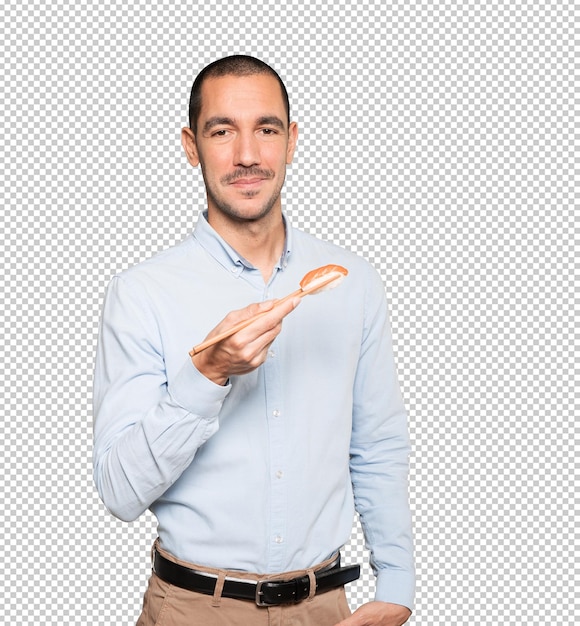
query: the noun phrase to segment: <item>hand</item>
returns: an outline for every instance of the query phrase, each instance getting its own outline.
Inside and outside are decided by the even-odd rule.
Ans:
[[[208,378],[217,384],[224,384],[230,376],[249,373],[258,367],[265,361],[269,347],[280,332],[283,318],[296,308],[301,299],[297,297],[276,305],[274,300],[252,304],[242,309],[230,312],[208,335],[206,339],[211,338],[241,321],[262,313],[260,317],[241,330],[192,357],[192,361],[198,370]]]
[[[411,611],[406,607],[401,605],[390,603],[375,601],[364,604],[349,617],[339,623],[335,626],[400,626],[406,622],[411,615]]]

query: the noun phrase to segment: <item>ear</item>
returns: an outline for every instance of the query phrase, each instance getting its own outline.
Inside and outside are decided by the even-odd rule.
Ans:
[[[195,135],[191,129],[187,127],[183,127],[181,133],[181,142],[187,158],[190,164],[195,167],[199,166],[200,161],[198,152],[197,147]]]
[[[287,150],[286,160],[286,164],[290,164],[292,162],[294,154],[296,147],[298,136],[298,127],[296,122],[292,122],[289,127],[289,138]]]

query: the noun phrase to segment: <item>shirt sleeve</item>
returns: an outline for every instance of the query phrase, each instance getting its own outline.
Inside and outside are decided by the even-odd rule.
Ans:
[[[406,412],[399,388],[393,353],[390,326],[384,289],[379,276],[374,271],[371,286],[367,288],[365,326],[354,390],[353,421],[350,468],[356,507],[371,557],[371,566],[376,576],[376,600],[401,604],[413,610],[415,582],[413,551],[412,525],[408,492],[408,476],[410,445]]]
[[[143,291],[132,286],[121,275],[113,279],[107,291],[100,327],[95,365],[93,402],[94,408],[94,441],[93,460],[95,483],[100,496],[111,513],[124,521],[132,521],[140,515],[175,482],[191,462],[198,448],[219,429],[218,413],[231,387],[215,385],[197,370],[185,352],[184,363],[179,372],[169,382],[165,366],[162,343],[157,322]]]

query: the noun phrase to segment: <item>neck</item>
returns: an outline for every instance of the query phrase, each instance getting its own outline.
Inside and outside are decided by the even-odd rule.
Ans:
[[[269,215],[257,221],[233,220],[228,218],[218,211],[210,210],[208,212],[208,221],[212,227],[226,242],[260,271],[266,283],[269,280],[276,264],[279,260],[282,253],[285,241],[285,230],[281,210],[277,211],[273,210]]]

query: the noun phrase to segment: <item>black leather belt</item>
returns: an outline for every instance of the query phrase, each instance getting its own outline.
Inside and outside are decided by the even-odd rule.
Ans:
[[[230,578],[225,579],[222,592],[223,596],[233,598],[253,601],[259,606],[271,606],[299,602],[309,597],[310,593],[310,576],[304,575],[287,581],[271,579],[252,581]],[[216,576],[185,567],[167,559],[155,549],[153,563],[153,570],[157,576],[168,583],[188,590],[206,594],[213,595],[217,580]],[[316,593],[338,587],[358,579],[360,574],[360,565],[354,565],[340,568],[340,554],[335,561],[327,567],[314,573],[316,580]]]

